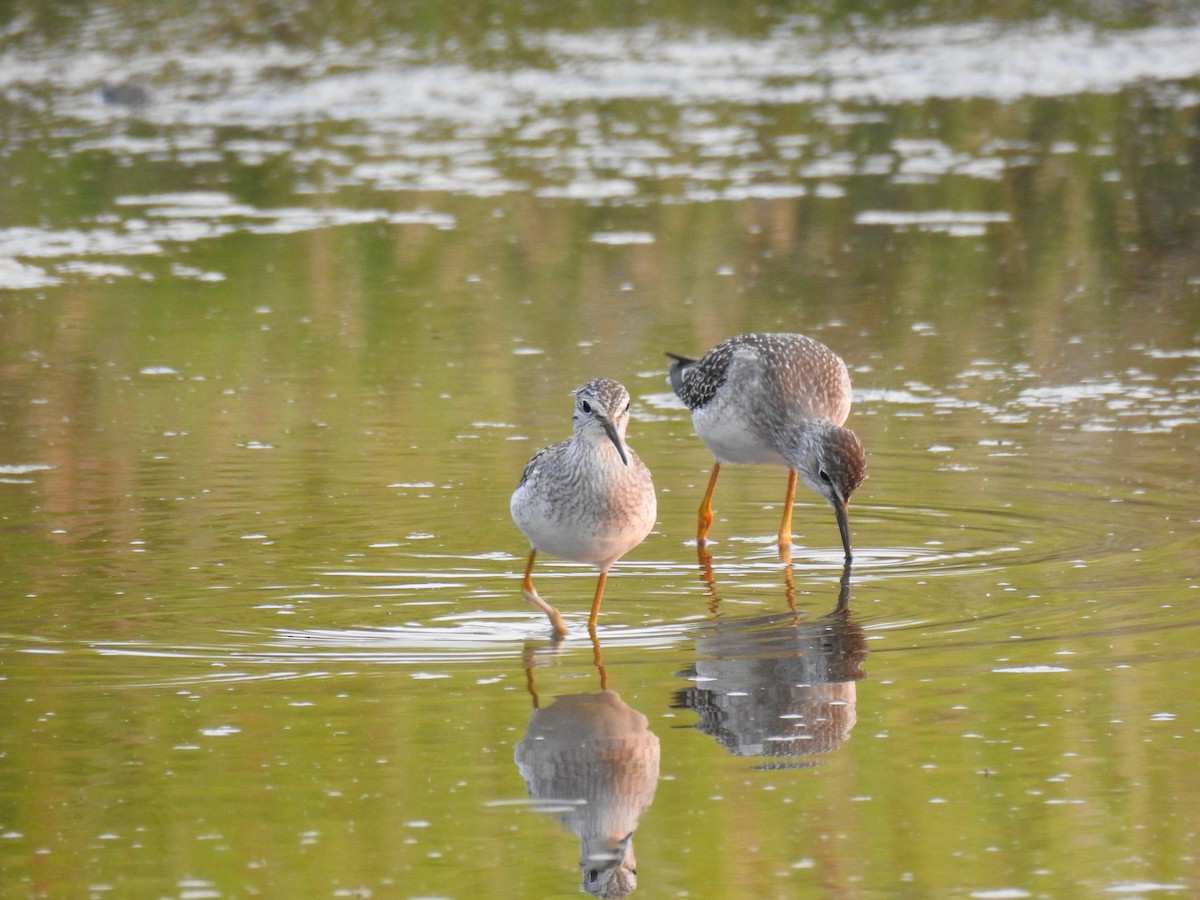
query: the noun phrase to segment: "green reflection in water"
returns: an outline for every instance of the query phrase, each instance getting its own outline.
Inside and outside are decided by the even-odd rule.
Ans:
[[[585,98],[561,103],[562,141],[586,151],[647,139],[665,166],[651,177],[589,161],[589,175],[630,180],[632,195],[570,197],[575,172],[539,165],[537,151],[570,160],[550,137],[501,128],[482,143],[436,121],[419,138],[453,140],[442,161],[480,151],[499,179],[528,186],[480,197],[468,190],[394,190],[340,178],[372,158],[408,159],[360,121],[224,126],[188,158],[194,127],[141,112],[113,121],[52,105],[85,89],[8,81],[0,227],[94,231],[173,221],[155,195],[188,194],[188,216],[220,233],[164,240],[158,250],[17,255],[59,281],[0,294],[0,704],[0,870],[16,895],[559,895],[577,887],[579,841],[517,801],[528,791],[513,757],[531,718],[524,650],[544,644],[544,624],[519,598],[524,541],[507,517],[507,498],[531,450],[567,435],[571,387],[598,373],[622,379],[635,398],[630,438],[660,485],[659,529],[624,562],[603,609],[600,634],[610,686],[661,741],[660,783],[636,831],[641,895],[959,894],[1008,888],[1055,896],[1196,887],[1196,699],[1180,686],[1194,678],[1198,337],[1195,79],[1044,98],[765,103]],[[810,767],[778,769],[730,753],[675,696],[714,657],[712,635],[788,613],[788,584],[772,555],[781,473],[731,468],[719,488],[712,575],[701,572],[687,540],[711,459],[666,394],[664,349],[693,354],[738,331],[777,328],[815,333],[849,360],[858,395],[850,420],[871,453],[871,476],[856,497],[851,611],[866,648],[852,731]],[[792,594],[804,625],[836,605],[840,557],[827,509],[799,506]],[[446,58],[515,71],[559,64],[486,45],[484,21],[412,6],[389,27],[453,36]],[[543,702],[599,689],[590,645],[570,641],[536,670]],[[585,608],[594,575],[586,567],[548,566],[544,589],[569,610]],[[292,209],[379,211],[368,220],[285,230]],[[253,14],[187,40],[239,42],[270,24]],[[724,15],[703,7],[658,10],[684,30]],[[333,13],[299,6],[301,45]],[[696,132],[737,134],[709,161]],[[804,192],[705,198],[783,182]],[[80,21],[35,19],[32,32],[55,37]],[[198,193],[246,209],[197,214]],[[106,275],[57,268],[79,260],[123,268]],[[931,211],[1002,214],[998,220],[927,216]],[[276,71],[278,87],[324,78]],[[350,35],[376,21],[340,14]],[[183,91],[166,71],[149,88]]]

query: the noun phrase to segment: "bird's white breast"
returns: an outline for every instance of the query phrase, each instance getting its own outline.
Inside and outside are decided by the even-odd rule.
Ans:
[[[705,443],[718,461],[722,463],[788,465],[785,461],[754,428],[754,424],[745,416],[743,407],[715,402],[709,406],[693,412],[693,422],[696,433]]]
[[[769,435],[765,434],[759,411],[760,404],[755,402],[763,391],[761,363],[753,349],[739,348],[731,358],[726,384],[706,406],[693,410],[692,417],[695,430],[719,462],[741,464],[787,464],[775,450]]]
[[[583,464],[551,465],[534,472],[513,494],[510,506],[513,519],[535,548],[553,556],[606,568],[642,541],[653,527],[657,514],[655,494],[649,472],[631,449],[627,448],[630,458],[628,467],[616,459],[615,451],[610,445],[602,451],[613,456],[604,465],[596,465],[594,458]],[[563,453],[591,454],[591,450],[576,443],[564,447]]]

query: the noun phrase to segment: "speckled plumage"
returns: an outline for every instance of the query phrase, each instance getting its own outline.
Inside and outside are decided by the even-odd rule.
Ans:
[[[840,357],[822,343],[804,335],[785,333],[750,333],[723,340],[698,360],[671,354],[670,377],[672,388],[692,413],[694,428],[717,460],[701,512],[699,539],[704,540],[711,517],[711,495],[720,463],[785,465],[825,498],[837,513],[847,559],[851,557],[846,511],[848,499],[866,477],[865,455],[857,435],[842,427],[851,407],[851,388],[848,370]],[[790,542],[791,497],[795,482],[791,478],[779,537],[781,546]]]
[[[690,410],[707,406],[726,382],[739,380],[740,370],[748,365],[751,376],[760,372],[764,381],[773,385],[776,392],[800,417],[825,417],[839,425],[844,423],[850,408],[850,379],[845,365],[839,356],[819,341],[804,335],[788,333],[749,333],[730,338],[716,345],[699,360],[668,354],[684,365],[672,366],[672,374],[681,376],[671,384]]]
[[[539,550],[571,561],[591,563],[600,569],[600,580],[593,606],[592,628],[609,567],[641,542],[653,527],[657,515],[656,497],[649,469],[624,441],[629,417],[629,394],[621,384],[608,378],[596,378],[575,390],[574,435],[566,440],[539,450],[528,462],[510,504],[511,516],[534,548],[526,571],[525,598],[547,612],[557,633],[566,629],[534,591],[530,577],[534,557]]]

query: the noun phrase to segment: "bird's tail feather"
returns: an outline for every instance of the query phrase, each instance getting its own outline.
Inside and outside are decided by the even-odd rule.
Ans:
[[[672,361],[669,368],[669,380],[674,393],[678,396],[683,396],[681,394],[685,373],[696,363],[696,359],[669,352],[665,353]]]

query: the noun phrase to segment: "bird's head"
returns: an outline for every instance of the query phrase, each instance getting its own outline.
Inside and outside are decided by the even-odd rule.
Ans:
[[[785,458],[809,487],[825,498],[835,512],[847,561],[852,557],[849,531],[848,508],[850,498],[866,477],[866,457],[861,441],[853,431],[833,424],[827,420],[814,420],[797,429],[782,442]]]
[[[625,387],[614,380],[601,377],[589,381],[574,391],[575,405],[573,420],[575,435],[597,442],[612,441],[623,463],[627,465],[629,461],[624,442],[629,419],[630,397]]]
[[[636,858],[633,851],[632,842],[633,833],[629,832],[610,852],[592,855],[581,861],[582,887],[589,894],[603,898],[623,898],[637,888]]]

